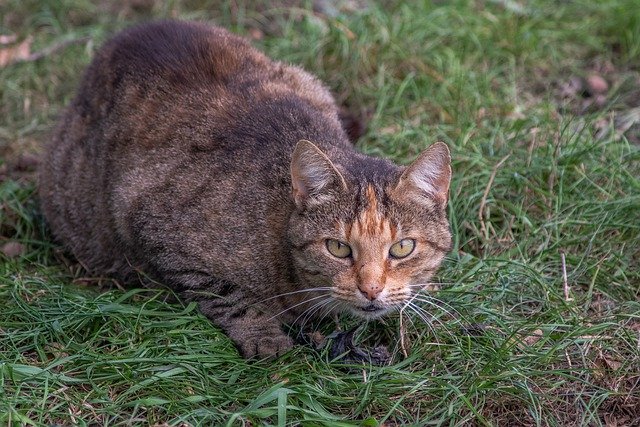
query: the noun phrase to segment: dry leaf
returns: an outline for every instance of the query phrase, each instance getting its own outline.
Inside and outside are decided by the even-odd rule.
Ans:
[[[537,329],[531,332],[519,332],[515,335],[510,338],[509,341],[510,344],[514,344],[519,349],[524,351],[528,347],[530,347],[536,344],[542,338],[544,334],[541,329]]]
[[[28,59],[30,56],[30,49],[33,38],[29,37],[17,45],[0,49],[0,68],[4,67],[12,63]]]
[[[523,341],[526,345],[531,346],[538,342],[543,336],[543,331],[540,329],[536,329],[523,339]]]
[[[602,357],[605,363],[610,369],[615,371],[619,369],[622,365],[622,362],[619,361],[612,358],[606,356],[606,355]]]

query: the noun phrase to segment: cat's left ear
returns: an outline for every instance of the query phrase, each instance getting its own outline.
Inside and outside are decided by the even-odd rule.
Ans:
[[[291,168],[292,187],[294,202],[299,209],[303,209],[314,204],[318,204],[337,193],[347,189],[347,185],[343,177],[331,161],[317,146],[307,140],[302,140],[297,143],[292,155]]]
[[[451,177],[451,158],[448,146],[442,142],[436,142],[429,147],[419,155],[417,159],[403,172],[396,187],[396,191],[400,194],[414,195],[420,198],[426,197],[445,207],[447,202]]]

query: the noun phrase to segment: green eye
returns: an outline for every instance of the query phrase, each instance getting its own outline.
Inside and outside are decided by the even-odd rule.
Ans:
[[[350,246],[344,243],[334,239],[327,239],[326,244],[327,250],[334,256],[338,258],[346,258],[352,255],[352,251]]]
[[[412,253],[415,248],[415,240],[411,239],[404,239],[392,245],[389,251],[390,257],[398,259],[404,258],[408,256]]]

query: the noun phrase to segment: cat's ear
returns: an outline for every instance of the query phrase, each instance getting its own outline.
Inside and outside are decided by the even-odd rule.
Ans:
[[[332,193],[339,191],[346,190],[347,186],[343,177],[330,160],[319,148],[309,141],[304,140],[300,140],[293,151],[290,169],[291,173],[293,196],[296,206],[300,209],[331,197]]]
[[[400,178],[396,187],[398,194],[417,196],[418,199],[427,197],[444,207],[447,202],[451,176],[451,158],[448,146],[442,142],[436,142],[422,152],[414,162],[405,169]]]

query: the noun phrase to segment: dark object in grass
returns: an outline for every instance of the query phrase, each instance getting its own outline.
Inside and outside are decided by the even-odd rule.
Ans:
[[[391,360],[391,356],[386,346],[382,345],[375,346],[371,350],[359,347],[353,341],[355,332],[363,325],[360,324],[345,332],[335,331],[326,338],[331,339],[331,346],[329,354],[332,359],[339,359],[344,362],[351,363],[368,363],[379,366],[388,364]]]

